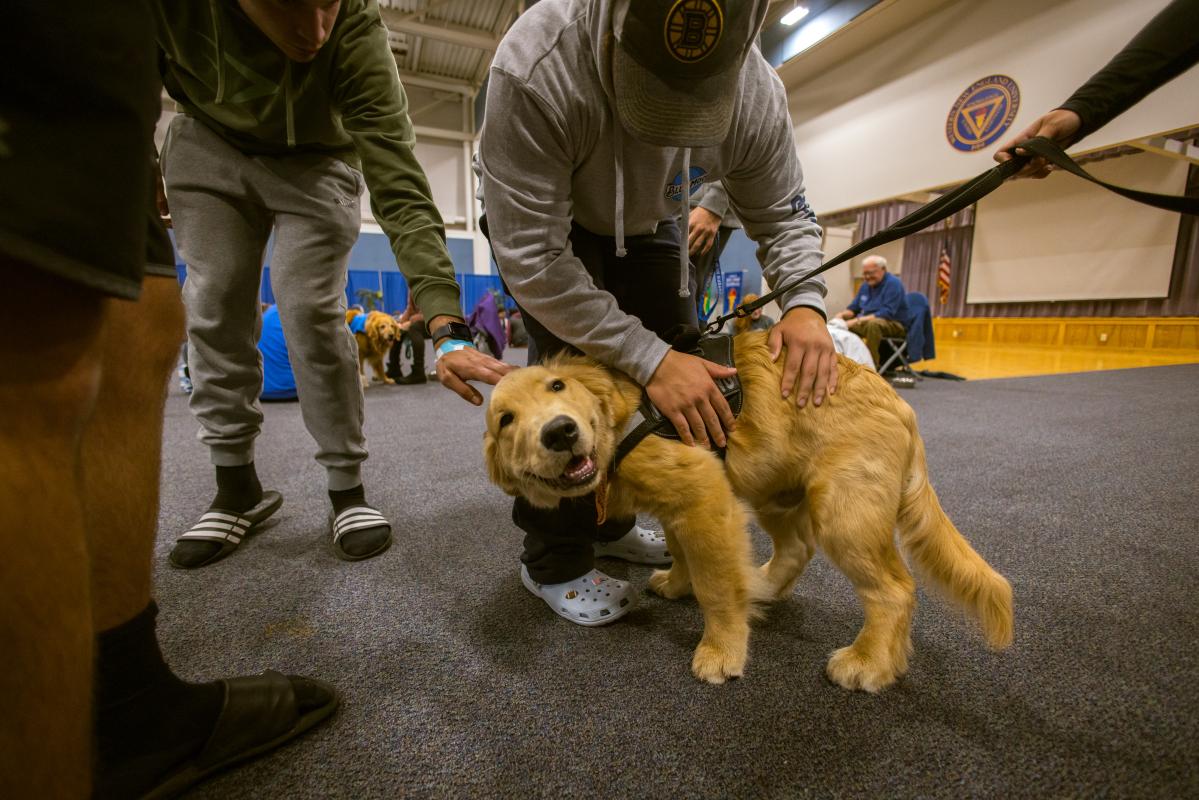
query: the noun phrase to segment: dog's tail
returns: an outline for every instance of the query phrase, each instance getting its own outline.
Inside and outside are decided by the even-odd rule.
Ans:
[[[996,650],[1011,644],[1013,634],[1012,590],[1008,581],[991,567],[969,544],[945,513],[928,479],[925,449],[915,425],[915,417],[912,413],[908,425],[912,435],[911,460],[901,500],[898,522],[900,540],[921,574],[927,577],[937,589],[978,621],[988,644]]]

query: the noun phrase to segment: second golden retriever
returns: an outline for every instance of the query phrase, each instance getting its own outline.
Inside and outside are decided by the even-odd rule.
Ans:
[[[758,602],[787,598],[817,547],[851,580],[865,613],[865,622],[854,642],[831,653],[826,672],[841,687],[876,692],[894,683],[906,670],[911,649],[910,626],[916,604],[915,583],[897,547],[895,534],[921,575],[978,622],[989,645],[999,649],[1013,639],[1011,586],[974,551],[945,514],[929,482],[924,448],[913,411],[881,377],[842,357],[837,393],[820,406],[797,407],[779,393],[782,360],[771,362],[763,333],[746,333],[735,339],[736,363],[744,390],[744,406],[723,462],[710,451],[650,435],[629,454],[614,473],[609,469],[620,435],[641,401],[641,389],[629,378],[584,358],[568,357],[509,373],[496,387],[488,408],[484,450],[490,477],[503,490],[544,508],[556,507],[560,498],[596,493],[597,507],[613,518],[646,511],[662,521],[675,564],[650,576],[650,589],[669,599],[695,592],[706,626],[691,663],[695,676],[715,684],[742,674],[747,660],[750,616]],[[750,507],[773,540],[774,555],[762,568],[753,568],[747,516],[740,500]],[[570,448],[561,448],[562,427],[569,428]]]
[[[360,381],[364,389],[369,386],[370,380],[365,371],[365,364],[369,362],[377,378],[388,385],[396,382],[387,376],[384,366],[384,361],[399,335],[399,326],[391,315],[378,311],[370,311],[366,315],[363,331],[354,333],[358,349],[358,360]],[[355,318],[360,316],[364,313],[356,309],[346,311],[346,324],[350,325]]]

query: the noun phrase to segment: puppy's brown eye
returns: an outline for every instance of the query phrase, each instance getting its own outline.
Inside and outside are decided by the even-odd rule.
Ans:
[[[550,386],[551,391],[555,392],[559,392],[564,390],[565,386],[564,382],[560,380],[554,380]]]
[[[498,424],[500,428],[503,428],[510,424],[514,419],[514,415],[511,413],[505,413],[500,416]]]

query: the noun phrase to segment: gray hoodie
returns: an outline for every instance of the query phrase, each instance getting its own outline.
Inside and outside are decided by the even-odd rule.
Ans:
[[[704,184],[693,198],[692,207],[702,207],[720,218],[720,227],[740,229],[741,226],[734,213],[730,210],[728,195],[719,181],[712,181]]]
[[[519,18],[499,47],[490,70],[486,118],[481,137],[479,167],[491,243],[506,284],[520,305],[554,335],[646,385],[670,347],[633,317],[619,310],[612,295],[596,287],[568,245],[572,219],[590,232],[615,237],[617,255],[623,255],[624,237],[654,232],[660,220],[688,216],[690,194],[707,181],[722,180],[732,208],[759,246],[757,254],[769,283],[774,287],[820,265],[821,230],[806,200],[783,85],[755,46],[742,69],[739,96],[732,129],[721,146],[689,150],[640,143],[623,131],[613,111],[610,62],[612,0],[542,0]],[[784,311],[804,305],[824,314],[824,281],[817,278],[787,292],[780,305]],[[688,192],[681,191],[684,168],[689,172]]]

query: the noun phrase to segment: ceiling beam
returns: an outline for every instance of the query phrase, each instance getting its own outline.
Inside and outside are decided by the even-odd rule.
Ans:
[[[419,138],[425,138],[444,139],[469,142],[474,140],[475,134],[465,132],[419,125],[413,125],[414,134]]]
[[[477,93],[478,87],[467,81],[459,79],[446,77],[412,73],[401,70],[399,76],[403,84],[436,90],[454,92],[472,97]]]
[[[403,14],[387,8],[379,8],[382,18],[389,30],[432,39],[462,46],[493,52],[497,49],[500,39],[493,32],[448,23],[436,24],[411,19],[407,14]]]

